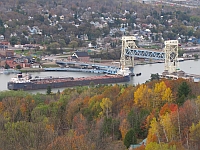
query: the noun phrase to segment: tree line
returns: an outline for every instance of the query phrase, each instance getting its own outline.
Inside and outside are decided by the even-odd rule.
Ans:
[[[186,149],[199,150],[199,142],[200,136],[199,132],[200,122],[200,115],[199,111],[200,105],[200,84],[181,79],[177,80],[155,80],[142,84],[134,85],[122,84],[89,86],[83,87],[68,88],[60,92],[43,94],[39,93],[35,94],[31,94],[23,91],[4,91],[0,92],[0,149],[12,150],[15,149],[26,149],[69,150],[81,149],[86,150],[98,150],[109,149],[109,146],[117,141],[121,141],[122,149],[126,149],[132,144],[139,143],[142,139],[147,139],[146,146],[142,145],[136,149],[145,150],[174,149],[172,150]]]

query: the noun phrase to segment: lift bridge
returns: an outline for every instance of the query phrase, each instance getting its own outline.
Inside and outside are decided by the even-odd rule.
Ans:
[[[138,48],[135,42],[136,40],[137,39],[133,36],[123,36],[122,39],[122,46],[120,62],[121,66],[121,69],[128,68],[133,72],[134,62],[134,57],[145,58],[153,59],[164,60],[165,62],[165,70],[166,70],[170,73],[176,72],[177,71],[178,63],[178,40],[169,40],[164,42],[165,46],[164,49],[160,50],[156,50],[142,49]]]
[[[104,71],[108,73],[115,74],[119,71],[125,72],[129,69],[133,74],[134,62],[134,57],[145,58],[153,59],[164,60],[165,62],[165,70],[167,70],[169,74],[177,71],[178,63],[178,42],[177,40],[173,40],[165,41],[165,45],[164,49],[160,50],[141,49],[137,47],[136,42],[135,44],[136,38],[133,36],[123,36],[122,39],[122,46],[120,62],[120,67],[115,67],[100,65],[102,64],[97,65],[84,63],[76,62],[70,62],[56,61],[56,63],[62,66],[69,65],[76,65],[76,64],[80,66],[85,67],[91,66],[95,68],[98,68],[97,71]],[[66,68],[61,68],[62,70],[66,70]],[[77,69],[75,70],[80,70],[82,71],[84,69]],[[54,68],[52,68],[55,70],[58,70]],[[94,71],[94,69],[91,70]]]

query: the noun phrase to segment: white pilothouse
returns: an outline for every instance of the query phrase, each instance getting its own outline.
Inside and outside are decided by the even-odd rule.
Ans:
[[[24,75],[22,74],[17,74],[17,76],[10,79],[12,80],[9,82],[18,83],[25,83],[30,82],[30,80],[31,78],[29,74]]]

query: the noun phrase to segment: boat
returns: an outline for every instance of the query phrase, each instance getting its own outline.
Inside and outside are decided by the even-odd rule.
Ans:
[[[55,88],[61,88],[79,86],[85,86],[93,84],[94,85],[101,84],[118,83],[122,82],[126,82],[130,81],[130,77],[127,73],[127,75],[122,75],[118,74],[114,75],[104,75],[100,76],[84,77],[75,78],[73,77],[51,77],[53,76],[43,78],[39,77],[35,78],[30,78],[30,76],[26,74],[25,75],[21,74],[17,74],[17,76],[10,79],[12,80],[7,83],[7,88],[10,90],[23,90],[25,91],[30,90],[47,89],[48,87]]]

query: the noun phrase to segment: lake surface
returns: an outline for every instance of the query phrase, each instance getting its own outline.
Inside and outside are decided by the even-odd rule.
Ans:
[[[164,63],[158,63],[156,64],[138,65],[137,64],[134,68],[134,73],[141,73],[141,76],[137,76],[131,77],[131,80],[127,83],[132,84],[139,84],[144,83],[148,80],[150,79],[151,74],[160,73],[162,73],[164,70]],[[53,76],[53,77],[57,76],[62,77],[75,77],[73,78],[80,77],[96,76],[101,74],[97,74],[82,72],[33,72],[35,73],[30,73],[33,77],[37,76],[42,77]],[[187,60],[189,61],[184,61],[179,63],[179,68],[187,73],[200,75],[200,60]],[[10,81],[11,78],[17,76],[14,74],[7,74],[9,75],[4,74],[0,74],[0,91],[8,90],[7,89],[7,82]],[[42,90],[30,91],[31,93],[35,93],[39,92],[44,93],[46,92],[46,89]],[[58,89],[52,89],[53,92],[57,92],[58,90]],[[61,91],[66,88],[61,88],[59,89]]]

